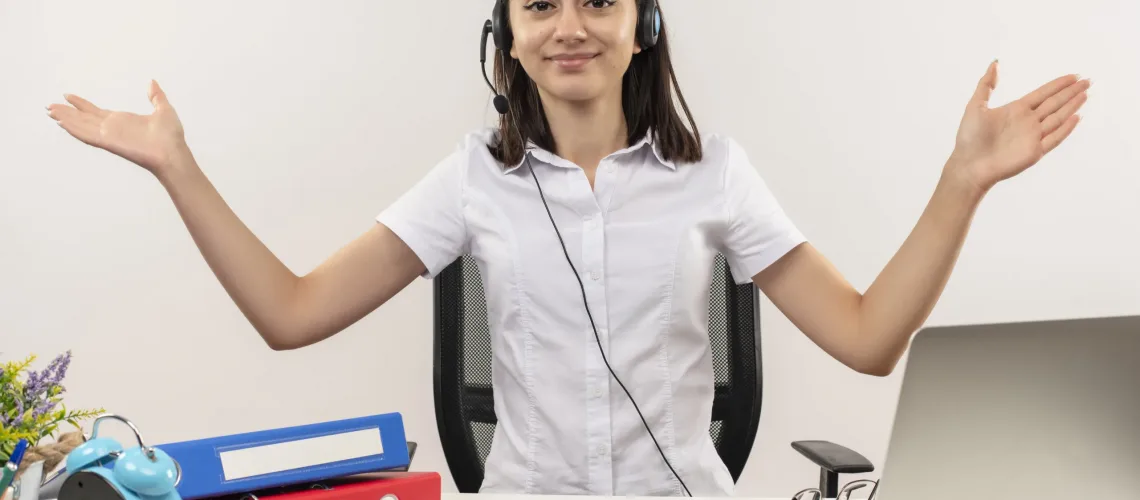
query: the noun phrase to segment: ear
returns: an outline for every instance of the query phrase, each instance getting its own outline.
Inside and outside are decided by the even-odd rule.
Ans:
[[[639,30],[640,24],[637,18],[638,18],[636,3],[634,3],[635,14],[634,19],[634,24],[632,40],[633,46],[633,53],[634,55],[638,54],[644,50],[640,43],[639,38],[640,40]],[[644,0],[637,0],[642,1]]]

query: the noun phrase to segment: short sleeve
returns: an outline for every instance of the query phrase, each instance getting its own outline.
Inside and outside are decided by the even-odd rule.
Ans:
[[[469,156],[461,149],[441,161],[408,191],[378,215],[375,219],[389,228],[408,245],[426,266],[426,270],[422,277],[433,278],[466,251],[468,238],[464,214],[464,190],[466,167]]]
[[[804,236],[785,213],[741,146],[730,138],[727,142],[727,154],[723,183],[724,208],[727,224],[722,250],[737,284],[749,283],[754,276],[806,240]]]

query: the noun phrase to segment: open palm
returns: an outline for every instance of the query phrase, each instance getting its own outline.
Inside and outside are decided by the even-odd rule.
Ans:
[[[954,155],[961,167],[969,169],[968,176],[981,187],[986,188],[1026,170],[1055,148],[1071,134],[1080,119],[1077,112],[1086,101],[1090,82],[1073,75],[1059,77],[1017,100],[997,108],[989,108],[988,103],[991,94],[997,83],[997,62],[994,61],[980,80],[963,116],[957,136]]]
[[[106,150],[154,172],[166,166],[174,155],[184,144],[183,128],[177,114],[156,82],[151,81],[148,95],[154,108],[152,114],[144,115],[120,111],[104,110],[78,96],[69,94],[64,96],[70,105],[54,104],[48,106],[48,114],[68,133],[86,144]]]

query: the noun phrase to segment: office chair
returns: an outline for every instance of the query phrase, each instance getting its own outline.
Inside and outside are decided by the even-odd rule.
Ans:
[[[477,493],[483,480],[484,464],[489,451],[497,421],[493,404],[491,340],[482,282],[476,262],[470,256],[462,256],[442,271],[434,280],[434,394],[437,426],[448,467],[460,493]],[[739,479],[750,453],[758,427],[762,397],[762,377],[759,335],[759,294],[753,284],[735,285],[723,256],[717,255],[709,298],[709,332],[715,375],[714,400],[709,431],[716,449],[735,481]],[[827,441],[796,441],[792,447],[821,467],[820,489],[826,498],[836,498],[839,473],[860,473],[874,471],[870,462],[854,451]]]

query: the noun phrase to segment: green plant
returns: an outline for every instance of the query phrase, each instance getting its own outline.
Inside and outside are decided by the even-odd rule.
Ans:
[[[11,361],[4,363],[0,376],[0,460],[6,461],[20,439],[26,439],[34,447],[38,441],[55,433],[61,424],[68,423],[81,430],[79,421],[103,414],[103,408],[88,410],[68,410],[61,400],[66,388],[61,384],[71,359],[71,351],[59,355],[42,371],[29,370],[36,358],[34,354],[21,361]]]

